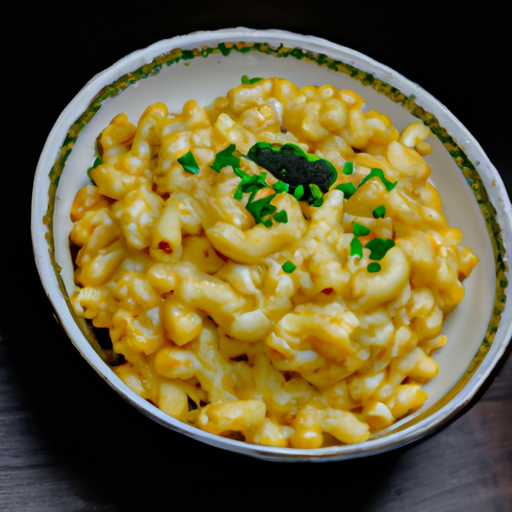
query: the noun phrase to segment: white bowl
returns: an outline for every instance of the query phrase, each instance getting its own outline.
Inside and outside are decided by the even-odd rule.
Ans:
[[[272,460],[336,460],[367,456],[402,446],[431,433],[464,407],[482,385],[504,352],[512,332],[512,301],[505,302],[510,274],[506,269],[506,257],[512,253],[512,207],[501,178],[475,139],[445,107],[419,86],[387,67],[355,51],[318,38],[276,30],[261,31],[238,28],[209,32],[199,32],[162,41],[129,55],[90,80],[61,114],[49,136],[39,161],[34,183],[32,213],[32,235],[37,266],[45,289],[65,330],[76,347],[98,373],[122,396],[140,411],[163,425],[209,444],[241,453]],[[424,387],[430,397],[421,409],[361,444],[307,450],[258,446],[212,435],[176,420],[137,395],[118,378],[87,338],[85,329],[72,310],[69,297],[73,289],[73,266],[67,238],[72,226],[69,211],[76,192],[87,183],[86,169],[92,162],[96,135],[119,113],[124,112],[135,121],[149,104],[162,100],[172,111],[179,111],[186,100],[194,99],[202,106],[206,106],[240,82],[243,74],[262,77],[281,76],[301,86],[329,83],[338,88],[352,89],[366,99],[371,107],[388,115],[399,131],[418,118],[427,121],[436,137],[432,137],[433,152],[426,158],[432,170],[432,178],[443,199],[445,214],[450,225],[462,229],[465,243],[481,259],[471,276],[465,281],[466,297],[444,323],[443,330],[450,342],[435,355],[440,367],[439,375]]]

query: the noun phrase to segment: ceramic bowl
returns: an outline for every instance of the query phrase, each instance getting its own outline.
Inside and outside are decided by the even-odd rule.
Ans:
[[[505,302],[510,278],[505,261],[512,252],[511,205],[501,178],[475,139],[443,105],[419,86],[387,67],[355,51],[318,38],[276,30],[260,31],[239,28],[208,32],[199,32],[162,41],[129,55],[92,79],[78,94],[61,114],[49,136],[39,161],[33,189],[32,235],[37,266],[45,289],[63,326],[74,345],[109,385],[136,408],[162,425],[217,447],[267,459],[280,460],[338,460],[371,455],[399,447],[430,434],[462,409],[478,391],[504,352],[511,336],[512,301]],[[353,90],[365,98],[371,107],[388,115],[399,130],[420,118],[431,127],[433,151],[426,159],[432,170],[432,180],[440,192],[449,225],[463,230],[465,244],[473,250],[480,260],[472,275],[465,281],[466,297],[444,323],[443,331],[450,341],[435,355],[440,367],[439,375],[423,387],[430,397],[421,409],[360,444],[306,450],[258,446],[212,435],[174,419],[134,393],[114,373],[99,352],[88,339],[88,333],[71,308],[69,297],[73,289],[73,268],[68,238],[72,226],[69,213],[75,193],[87,183],[86,171],[93,159],[95,138],[116,114],[124,112],[135,122],[148,104],[162,100],[171,111],[180,111],[186,100],[194,99],[203,107],[238,84],[243,74],[260,77],[281,76],[300,86],[327,84]]]

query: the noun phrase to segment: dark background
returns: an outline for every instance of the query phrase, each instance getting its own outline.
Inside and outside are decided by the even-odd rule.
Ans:
[[[300,8],[298,4],[264,0],[256,2],[170,2],[127,0],[120,2],[82,4],[58,2],[30,7],[23,1],[14,6],[15,14],[5,18],[5,26],[14,25],[16,36],[8,40],[3,53],[3,142],[2,261],[0,328],[0,509],[11,511],[58,511],[171,510],[175,507],[241,507],[253,503],[259,506],[297,508],[330,506],[342,509],[371,511],[504,512],[512,509],[512,361],[502,362],[501,372],[476,405],[466,414],[433,437],[409,447],[367,459],[327,464],[282,464],[265,462],[217,450],[171,432],[141,415],[120,399],[82,359],[55,320],[34,266],[30,236],[30,206],[33,175],[47,135],[62,110],[91,77],[129,53],[162,39],[195,31],[242,26],[261,29],[276,28],[322,37],[369,55],[415,81],[445,104],[479,141],[511,191],[510,138],[510,27],[503,8],[493,8],[492,2],[481,4],[477,12],[439,2],[417,4],[382,2],[374,7],[362,2],[311,2]]]

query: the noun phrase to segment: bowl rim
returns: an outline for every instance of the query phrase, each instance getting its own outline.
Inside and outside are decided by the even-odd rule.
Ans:
[[[59,287],[58,277],[51,263],[48,244],[45,237],[47,229],[42,229],[41,222],[47,211],[50,180],[48,172],[57,157],[55,147],[60,149],[67,133],[81,112],[85,111],[97,93],[123,75],[152,62],[154,58],[177,48],[196,47],[202,43],[211,46],[230,41],[260,42],[275,43],[281,41],[288,46],[295,46],[314,53],[334,57],[363,71],[368,71],[396,87],[407,96],[413,96],[419,105],[428,104],[428,109],[460,144],[463,139],[465,151],[473,162],[476,154],[480,163],[478,170],[490,200],[496,210],[502,234],[506,260],[512,252],[512,206],[501,177],[477,141],[446,107],[421,87],[390,68],[359,52],[315,36],[306,36],[282,30],[261,30],[240,27],[211,31],[200,31],[159,41],[145,48],[132,52],[89,80],[62,112],[49,134],[37,165],[32,196],[32,239],[36,265],[45,291],[57,314],[59,321],[74,345],[101,377],[122,397],[143,413],[164,426],[211,445],[239,453],[272,460],[337,460],[355,458],[376,454],[403,446],[422,438],[438,429],[469,403],[480,389],[505,352],[512,335],[512,300],[505,304],[495,339],[480,366],[451,400],[419,423],[391,433],[385,437],[367,440],[363,443],[310,450],[261,446],[220,437],[181,422],[163,412],[143,399],[124,384],[94,350],[78,328]],[[510,269],[504,273],[510,278]]]

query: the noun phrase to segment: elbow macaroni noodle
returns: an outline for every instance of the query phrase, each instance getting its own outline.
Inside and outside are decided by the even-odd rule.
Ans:
[[[126,359],[113,370],[131,389],[172,416],[211,433],[265,445],[311,449],[341,443],[358,443],[422,406],[427,396],[421,385],[437,375],[439,365],[429,356],[447,341],[441,331],[443,320],[465,296],[462,283],[479,260],[461,242],[462,232],[447,225],[438,191],[427,181],[431,170],[422,157],[430,152],[428,127],[416,121],[400,134],[387,117],[373,110],[362,111],[364,100],[355,93],[328,86],[299,88],[285,79],[271,78],[237,86],[206,109],[189,100],[180,114],[171,115],[161,102],[148,107],[135,127],[123,113],[114,118],[98,139],[102,163],[90,172],[95,183],[79,190],[72,206],[70,242],[80,247],[76,260],[74,309],[96,327],[109,329],[114,350]],[[258,140],[277,145],[291,143],[332,163],[339,174],[319,207],[297,200],[291,193],[278,193],[269,203],[287,213],[287,222],[273,222],[270,227],[257,223],[247,208],[248,193],[239,200],[233,196],[241,180],[229,165],[216,172],[210,167],[218,153],[232,144],[244,155]],[[370,249],[363,247],[375,237],[392,239],[395,245],[379,260],[380,272],[370,272]],[[367,227],[371,234],[359,236],[363,257],[352,254],[355,222]],[[191,151],[199,169],[197,175],[187,171],[177,160]],[[250,160],[241,157],[240,168],[251,177],[266,171]],[[388,181],[398,183],[390,191],[377,176],[360,183],[375,168],[381,169]],[[351,182],[356,190],[350,197],[338,187]],[[344,173],[346,162],[353,163],[353,173]],[[383,205],[385,214],[377,217],[373,212]],[[282,269],[286,262],[293,263],[291,272]],[[278,181],[268,172],[268,185]]]

